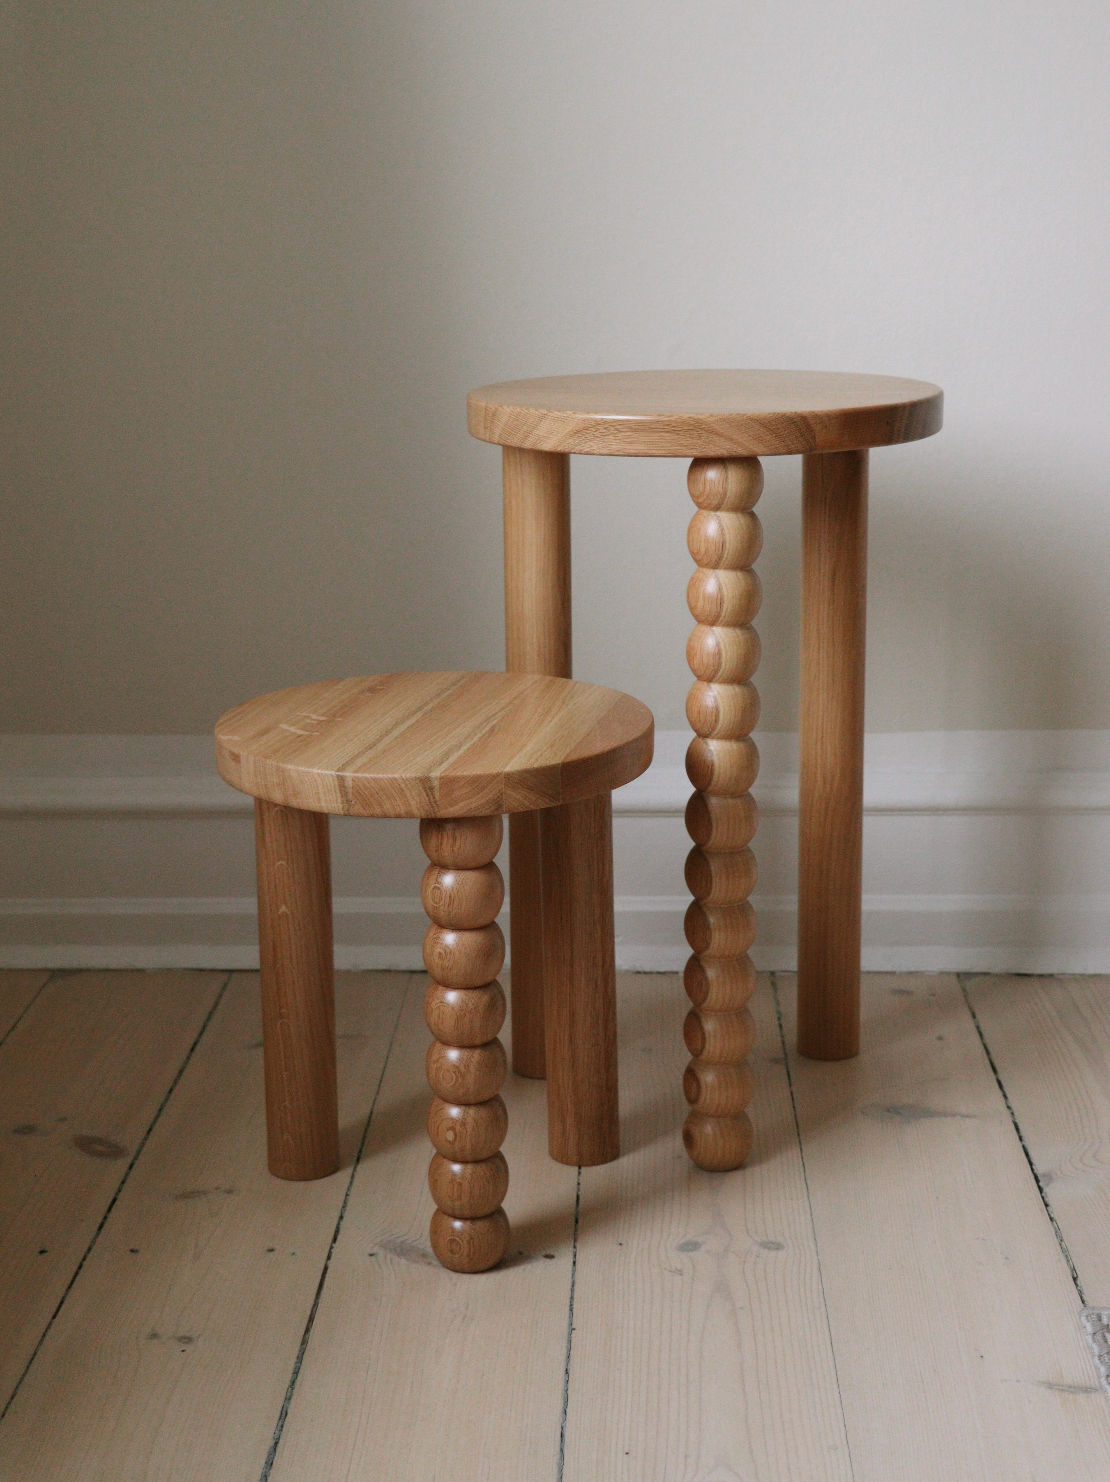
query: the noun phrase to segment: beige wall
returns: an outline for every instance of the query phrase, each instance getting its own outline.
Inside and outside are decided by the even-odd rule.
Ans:
[[[882,730],[1110,727],[1106,553],[1110,549],[1106,73],[1110,12],[1102,3],[848,3],[506,3],[417,1],[14,4],[5,41],[5,135],[14,145],[4,336],[15,370],[4,393],[4,731],[204,731],[221,708],[257,689],[350,670],[500,663],[498,453],[465,435],[463,393],[482,380],[562,371],[697,364],[846,368],[934,378],[948,391],[948,427],[933,441],[874,455],[869,726]],[[578,673],[632,688],[677,726],[685,688],[686,500],[680,463],[575,461],[575,606]],[[763,695],[768,729],[795,726],[798,462],[780,459],[767,469]]]

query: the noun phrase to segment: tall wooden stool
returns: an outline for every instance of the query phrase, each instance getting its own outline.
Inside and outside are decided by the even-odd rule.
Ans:
[[[685,709],[695,735],[686,757],[693,794],[685,817],[693,843],[685,875],[693,899],[684,928],[693,953],[684,977],[693,1006],[684,1033],[692,1057],[683,1084],[690,1107],[683,1138],[690,1157],[703,1169],[724,1171],[741,1165],[751,1148],[751,1019],[746,1009],[755,981],[748,950],[756,928],[749,897],[756,865],[748,846],[757,827],[750,790],[759,766],[752,734],[760,709],[753,681],[761,650],[753,625],[762,591],[754,568],[763,536],[754,508],[762,489],[761,457],[803,454],[802,665],[798,992],[798,1048],[807,1057],[838,1060],[858,1054],[862,833],[863,717],[868,449],[927,438],[942,426],[942,392],[933,384],[899,378],[826,372],[743,370],[670,370],[564,376],[489,385],[469,393],[467,426],[475,437],[502,446],[507,669],[571,675],[570,454],[692,459],[686,484],[695,505],[687,546],[697,566],[686,592],[695,625],[686,654],[695,679]],[[512,929],[527,954],[513,957],[513,1066],[522,1075],[544,1075],[544,983],[550,971],[538,885],[544,818],[514,817],[510,830]]]
[[[430,979],[424,1012],[434,1038],[426,1062],[433,1099],[427,1124],[434,1149],[428,1180],[437,1207],[429,1229],[434,1253],[451,1270],[475,1272],[495,1265],[505,1252],[510,1227],[501,1205],[509,1177],[501,1147],[508,1121],[499,1091],[507,1070],[498,1035],[506,1010],[498,975],[505,944],[496,920],[505,889],[496,863],[504,813],[545,809],[550,890],[545,893],[546,947],[554,966],[547,1005],[549,1144],[552,1157],[570,1164],[603,1164],[619,1154],[610,791],[642,774],[652,757],[653,720],[643,703],[616,691],[556,677],[497,673],[382,674],[306,685],[261,696],[225,713],[216,726],[217,766],[226,782],[255,798],[263,1032],[269,1168],[278,1177],[309,1180],[333,1173],[339,1164],[328,815],[417,818],[428,863],[420,893],[431,923],[423,943]],[[563,857],[583,834],[601,841],[601,846]]]

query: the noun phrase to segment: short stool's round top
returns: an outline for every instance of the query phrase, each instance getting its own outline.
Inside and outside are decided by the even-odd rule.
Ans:
[[[308,811],[375,817],[465,817],[531,810],[584,799],[608,791],[639,776],[652,760],[654,719],[645,705],[622,692],[570,680],[540,675],[475,672],[387,674],[310,684],[262,695],[228,711],[216,725],[216,757],[220,775],[234,787],[257,798]]]
[[[693,369],[577,375],[498,383],[473,390],[468,397],[468,428],[475,438],[508,446],[557,452],[635,456],[754,456],[848,450],[913,441],[933,434],[941,427],[943,396],[939,387],[920,381],[874,375],[828,372]]]

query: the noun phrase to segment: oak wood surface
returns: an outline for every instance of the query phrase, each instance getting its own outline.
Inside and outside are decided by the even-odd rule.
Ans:
[[[931,435],[941,428],[943,393],[933,384],[900,378],[835,372],[760,370],[672,370],[573,375],[492,384],[472,391],[467,402],[469,432],[478,439],[513,447],[563,453],[688,457],[786,454],[850,449],[908,442]]]
[[[0,1049],[0,1329],[0,1410],[4,1406],[51,1317],[224,981],[225,973],[57,973]]]
[[[686,757],[686,774],[698,789],[686,807],[686,827],[695,844],[686,858],[686,885],[695,901],[686,921],[686,939],[694,951],[683,976],[692,1004],[682,1033],[692,1057],[681,1080],[690,1109],[682,1129],[683,1145],[698,1167],[719,1173],[738,1168],[751,1151],[753,1132],[747,1110],[755,1082],[746,1058],[753,1042],[753,1022],[746,1006],[754,983],[746,943],[737,943],[730,918],[740,909],[751,920],[747,899],[756,884],[756,858],[749,847],[760,814],[747,790],[755,776],[760,756],[749,734],[759,718],[759,696],[750,682],[760,658],[759,634],[750,625],[760,606],[760,584],[752,566],[763,546],[763,532],[754,509],[763,491],[763,469],[758,458],[694,458],[686,475],[686,488],[697,506],[685,539],[697,567],[688,586],[689,607],[697,623],[686,646],[686,659],[695,677],[685,708],[695,734]],[[704,991],[711,977],[716,992]]]
[[[618,982],[625,1151],[620,1161],[582,1174],[564,1482],[734,1482],[849,1482],[853,1475],[845,1441],[801,1158],[773,1000],[765,977],[755,995],[757,1098],[752,1108],[757,1153],[742,1173],[706,1174],[685,1161],[678,1138],[684,1108],[678,1089],[684,1059],[678,1026],[681,991],[675,976],[620,974]]]
[[[274,1179],[265,1170],[258,976],[236,974],[152,1134],[0,1431],[0,1475],[25,1482],[102,1478],[130,1482],[260,1478],[341,1206],[349,1172],[387,1052],[406,983],[419,993],[418,975],[340,973],[337,984],[344,1173],[310,1185]],[[141,1087],[154,1094],[184,1056],[180,1047],[158,1049],[138,1032],[134,1057],[118,1042],[117,1079],[133,1098]],[[84,1191],[65,1177],[54,1186],[70,1220],[82,1222]],[[196,975],[167,974],[193,1006],[204,1007]],[[154,984],[145,1011],[168,1006]],[[132,1028],[127,1014],[115,1018],[117,1042]],[[419,1136],[419,1110],[413,1107],[413,1136]]]
[[[0,974],[0,1040],[6,1035],[50,976],[49,970],[12,970]]]
[[[803,1054],[820,1059],[843,1059],[858,1054],[862,865],[868,453],[864,451],[808,456],[803,463],[802,594],[799,840],[798,1020],[799,1048]]]
[[[1075,1266],[1089,1305],[1110,1308],[1110,1248],[1105,1235],[1110,1226],[1110,980],[1106,976],[1042,978],[973,977],[968,980],[969,996],[1048,1201]]]
[[[506,669],[513,672],[538,673],[570,678],[572,670],[571,599],[571,524],[569,456],[506,446],[502,451],[506,642]]]
[[[488,1482],[515,1479],[556,1482],[577,1173],[547,1159],[543,1085],[511,1077],[505,1091],[510,1113],[505,1152],[514,1174],[505,1204],[514,1229],[507,1256],[499,1269],[463,1279],[435,1263],[426,1235],[433,1204],[423,1176],[428,1154],[421,1118],[427,1097],[423,1066],[425,1037],[419,988],[410,990],[288,1415],[269,1482],[304,1482],[310,1478],[388,1478],[400,1482]]]
[[[638,701],[617,691],[544,675],[471,672],[381,675],[310,684],[261,696],[231,710],[216,725],[216,753],[219,772],[232,786],[268,801],[311,811],[378,817],[434,817],[494,814],[545,807],[608,791],[640,775],[652,758],[653,723],[650,711]]]
[[[502,1203],[508,1184],[508,1167],[500,1148],[506,1131],[500,1093],[508,1064],[498,1035],[505,1003],[497,977],[504,963],[505,945],[496,917],[503,898],[503,883],[494,859],[504,836],[501,816],[491,818],[424,820],[420,826],[420,840],[431,862],[420,894],[431,923],[425,935],[423,955],[431,979],[425,999],[425,1018],[434,1036],[425,1065],[435,1098],[428,1122],[434,1148],[427,1181],[437,1207],[430,1220],[429,1241],[440,1264],[455,1272],[473,1274],[488,1270],[503,1258],[511,1234]],[[485,1019],[491,1031],[482,1038],[472,1031]],[[441,1134],[448,1127],[456,1134],[445,1148]]]
[[[760,642],[751,622],[759,611],[761,588],[752,568],[762,546],[762,528],[754,510],[763,489],[763,470],[757,458],[695,459],[688,469],[687,488],[697,508],[689,524],[687,545],[697,565],[687,591],[695,626],[687,645],[687,660],[695,678],[686,706],[695,734],[687,755],[687,774],[697,788],[686,809],[687,827],[695,843],[686,860],[685,879],[696,905],[687,922],[687,940],[695,950],[684,976],[693,1007],[685,1019],[684,1036],[692,1057],[683,1075],[683,1089],[690,1107],[683,1129],[683,1143],[693,1162],[706,1171],[722,1172],[740,1167],[752,1148],[753,1128],[747,1109],[753,1093],[753,1074],[746,1060],[752,1045],[752,1019],[746,1008],[754,980],[744,946],[731,950],[732,931],[720,913],[744,908],[756,882],[756,860],[750,846],[759,814],[748,790],[758,768],[758,750],[749,735],[759,715],[759,698],[751,681],[760,657]],[[718,991],[711,998],[701,990],[711,975]]]
[[[329,818],[325,815],[284,807],[258,799],[255,804],[260,960],[269,1169],[276,1177],[310,1180],[327,1176],[339,1167]]]
[[[570,472],[568,455],[507,447],[502,450],[506,669],[512,671],[572,677],[570,505]],[[545,1074],[544,979],[544,943],[541,894],[542,812],[515,814],[510,819],[510,932],[514,954],[511,1062],[517,1074],[542,1078]]]
[[[932,1482],[951,1477],[1008,1482],[1020,1477],[1096,1482],[1110,1475],[1110,1411],[1082,1331],[1078,1297],[958,985],[953,976],[868,974],[862,1052],[858,1060],[828,1065],[793,1055],[793,983],[779,977],[808,1186],[856,1482]]]
[[[548,1145],[551,1158],[569,1165],[596,1165],[617,1158],[620,1148],[616,1027],[611,794],[550,810],[544,815],[542,872],[545,937],[545,1011],[548,1054]]]

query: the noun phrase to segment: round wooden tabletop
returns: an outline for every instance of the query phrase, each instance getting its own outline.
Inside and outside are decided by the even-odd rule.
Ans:
[[[465,672],[388,674],[309,684],[257,697],[227,712],[216,725],[216,754],[219,773],[232,786],[255,797],[302,810],[356,816],[424,818],[482,816],[548,807],[602,794],[639,776],[652,761],[653,717],[644,704],[621,692],[567,679],[532,674]]]
[[[756,456],[849,450],[913,441],[936,433],[942,424],[942,391],[930,383],[884,376],[827,372],[755,370],[674,370],[589,374],[507,382],[481,387],[468,396],[468,427],[474,437],[497,444],[555,452],[636,456]]]

